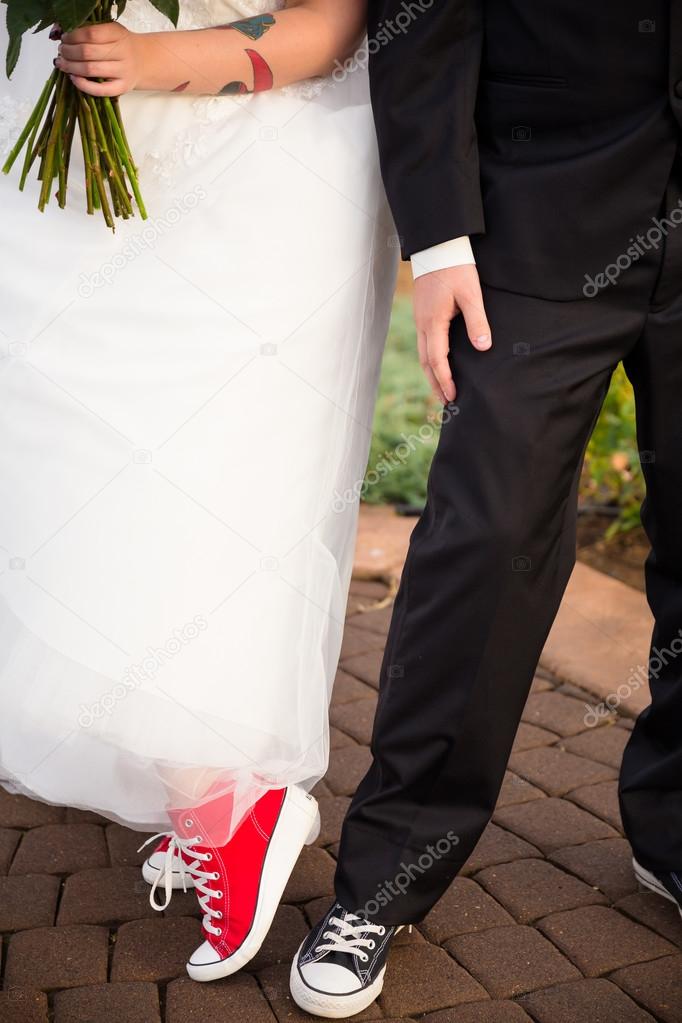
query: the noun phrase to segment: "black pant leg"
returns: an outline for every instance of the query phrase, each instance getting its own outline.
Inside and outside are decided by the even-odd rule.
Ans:
[[[374,761],[357,792],[343,830],[336,881],[337,898],[346,907],[388,924],[420,921],[468,858],[492,812],[536,664],[574,563],[576,484],[583,452],[615,365],[640,333],[645,314],[615,292],[577,303],[554,303],[487,289],[486,300],[496,346],[485,355],[470,348],[459,320],[453,326],[453,369],[458,387],[456,414],[447,414],[430,477],[427,507],[413,535],[387,643],[372,745]]]
[[[646,565],[647,596],[655,619],[650,665],[651,705],[639,716],[624,754],[620,785],[620,802],[625,829],[636,857],[647,869],[682,870],[682,291],[682,266],[679,267],[678,296],[664,307],[652,310],[641,338],[625,364],[636,392],[639,448],[648,492],[641,515],[653,548]]]

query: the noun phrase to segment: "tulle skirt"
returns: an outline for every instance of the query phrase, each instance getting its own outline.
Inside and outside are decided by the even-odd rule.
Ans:
[[[114,236],[97,217],[86,217],[77,152],[71,167],[69,209],[37,213],[35,183],[19,195],[16,174],[0,179],[0,345],[0,777],[6,787],[47,801],[94,810],[137,829],[164,829],[170,809],[195,806],[224,793],[233,808],[214,842],[223,843],[262,790],[296,783],[310,789],[326,770],[328,748],[327,708],[340,646],[352,562],[358,493],[368,453],[375,390],[393,288],[396,252],[380,179],[365,74],[359,71],[309,97],[296,91],[236,99],[131,94],[121,104],[151,219],[119,222]],[[30,107],[50,64],[40,38],[3,99],[6,140]]]

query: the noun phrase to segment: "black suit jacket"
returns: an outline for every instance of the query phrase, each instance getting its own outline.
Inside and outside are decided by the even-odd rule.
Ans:
[[[560,300],[581,296],[586,275],[596,275],[628,249],[631,239],[647,231],[660,211],[682,127],[682,0],[497,0],[369,0],[370,78],[383,174],[404,257],[450,238],[470,234],[482,279],[492,286]]]

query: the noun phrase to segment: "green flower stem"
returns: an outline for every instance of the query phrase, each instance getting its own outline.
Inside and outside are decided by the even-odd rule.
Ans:
[[[126,169],[136,202],[142,219],[146,221],[148,217],[139,187],[136,169],[125,138],[121,130],[115,109],[109,97],[104,97],[104,105],[112,132],[116,141],[121,159]]]
[[[5,174],[9,173],[17,157],[21,151],[26,141],[33,130],[35,125],[39,124],[42,117],[50,95],[57,79],[58,71],[55,69],[48,79],[34,108],[15,145],[10,152],[4,164],[2,169]]]
[[[88,214],[94,214],[93,185],[93,168],[87,138],[87,132],[85,122],[80,105],[76,99],[76,112],[81,140],[85,170],[86,188],[86,201]]]
[[[85,121],[89,148],[91,153],[94,179],[96,183],[98,196],[106,223],[111,229],[115,230],[112,214],[106,192],[99,156],[99,152],[95,129],[90,106],[85,95],[81,93],[79,99]]]
[[[64,108],[64,77],[60,72],[57,88],[56,104],[54,117],[43,160],[42,171],[42,184],[38,207],[42,213],[49,201],[52,182],[59,170],[54,166],[59,134],[61,130]]]
[[[120,208],[128,210],[132,213],[132,208],[126,187],[118,172],[115,162],[111,155],[106,137],[99,114],[98,105],[93,97],[87,97],[86,102],[90,108],[95,129],[99,149],[104,161],[108,167],[108,178],[113,200],[117,192],[116,204],[120,203]]]

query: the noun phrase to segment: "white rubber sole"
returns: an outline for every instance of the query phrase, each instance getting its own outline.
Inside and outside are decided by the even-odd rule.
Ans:
[[[682,918],[682,910],[677,901],[659,881],[655,876],[644,868],[633,858],[632,862],[635,876],[639,883],[644,887],[662,896],[675,905]]]
[[[302,944],[294,957],[290,974],[290,989],[293,1000],[302,1009],[310,1014],[325,1018],[340,1019],[354,1016],[370,1006],[378,997],[383,989],[386,965],[382,970],[372,985],[359,991],[341,995],[335,995],[310,988],[301,977],[297,966]]]
[[[315,843],[320,831],[320,817],[317,801],[298,787],[288,787],[277,824],[266,853],[253,923],[250,931],[241,947],[225,960],[196,965],[188,962],[186,968],[190,977],[199,982],[207,982],[224,978],[241,970],[259,951],[268,933],[285,888],[304,845]]]
[[[150,885],[153,885],[162,872],[161,868],[154,866],[148,858],[143,864],[141,870],[143,879]],[[172,876],[171,887],[175,890],[183,890],[182,876],[179,870],[172,870]],[[185,873],[185,886],[188,890],[194,888],[194,882],[192,876],[188,870]]]

